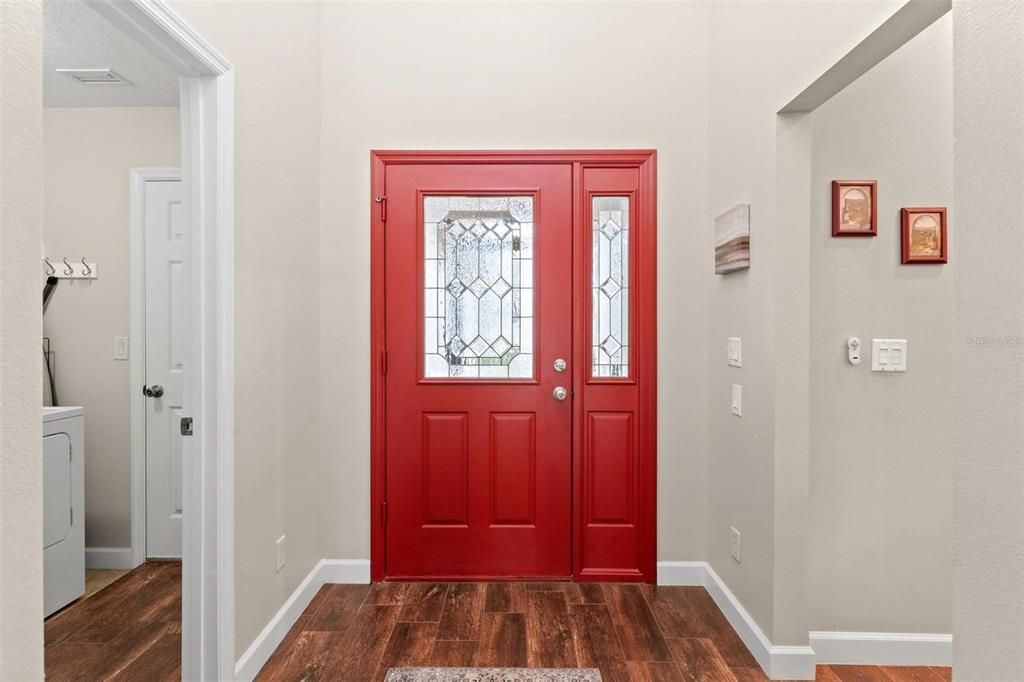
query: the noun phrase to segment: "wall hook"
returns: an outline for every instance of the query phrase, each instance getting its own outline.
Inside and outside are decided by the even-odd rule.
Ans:
[[[74,270],[68,261],[66,257],[64,257],[63,262],[67,268],[64,270],[64,274],[69,277],[74,274]]]
[[[81,260],[83,267],[83,276],[87,277],[92,274],[92,268],[89,266],[84,257]]]
[[[48,257],[44,257],[44,261],[46,265],[47,269],[47,276],[51,276],[55,275],[56,271],[53,265],[49,260]]]

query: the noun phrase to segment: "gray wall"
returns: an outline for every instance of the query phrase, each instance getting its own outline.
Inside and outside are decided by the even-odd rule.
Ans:
[[[952,257],[956,263],[954,349],[955,478],[954,669],[957,680],[1024,680],[1024,453],[1024,354],[1021,347],[1024,336],[1024,232],[1021,228],[1024,200],[1024,7],[1020,2],[954,1],[954,181],[957,200],[952,224],[958,226],[958,239]]]
[[[806,336],[789,325],[806,319],[806,301],[792,299],[792,286],[806,298],[808,258],[795,252],[807,243],[792,223],[788,194],[780,195],[780,167],[776,152],[780,134],[802,135],[796,130],[781,132],[776,112],[901,6],[901,2],[858,3],[756,2],[721,2],[712,4],[709,36],[708,215],[705,229],[710,232],[712,218],[740,202],[751,203],[751,269],[734,275],[713,276],[711,250],[707,247],[704,266],[708,302],[706,371],[708,378],[708,521],[706,558],[774,644],[807,644],[808,620],[803,604],[806,581],[807,465],[806,383],[792,382],[790,372],[803,371],[784,343],[807,344]],[[726,365],[725,344],[727,336],[743,337],[744,365],[740,370]],[[742,531],[743,559],[739,564],[729,556],[730,526]],[[743,385],[743,418],[730,414],[730,385]],[[808,175],[803,174],[797,186],[806,187]],[[795,168],[784,169],[788,176],[800,172]],[[795,359],[805,365],[806,355]]]
[[[832,631],[951,632],[953,463],[951,386],[953,273],[955,265],[900,265],[900,208],[906,206],[953,206],[952,16],[946,15],[813,113],[811,260],[810,540],[809,549],[811,629]],[[877,178],[879,203],[877,238],[832,238],[831,233],[831,179]],[[871,373],[870,338],[908,338],[908,373],[896,374]],[[859,367],[846,362],[846,339],[858,335],[865,347]],[[948,233],[954,244],[960,223],[953,222]]]

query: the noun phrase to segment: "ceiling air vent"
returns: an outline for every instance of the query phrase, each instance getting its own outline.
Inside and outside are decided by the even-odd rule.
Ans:
[[[81,83],[89,85],[103,84],[126,85],[131,85],[130,81],[126,79],[119,74],[108,68],[93,68],[79,69],[59,68],[55,70],[61,74],[65,75]]]

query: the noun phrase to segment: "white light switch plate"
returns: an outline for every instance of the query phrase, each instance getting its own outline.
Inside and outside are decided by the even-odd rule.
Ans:
[[[730,527],[730,553],[732,557],[737,563],[741,563],[741,532],[734,527]]]
[[[737,384],[733,384],[732,388],[731,411],[733,415],[742,416],[742,386]]]
[[[113,360],[129,360],[129,344],[128,337],[123,336],[114,337],[114,341]]]
[[[908,345],[906,339],[872,339],[872,371],[881,372],[907,372],[907,355]]]
[[[740,337],[729,337],[727,340],[727,361],[729,366],[738,367],[742,367],[742,342]]]

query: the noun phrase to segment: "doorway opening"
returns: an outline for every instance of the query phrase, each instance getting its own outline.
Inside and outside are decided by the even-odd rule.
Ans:
[[[46,379],[51,407],[44,409],[44,462],[46,525],[55,541],[44,552],[47,676],[176,676],[191,679],[228,679],[234,676],[232,516],[233,398],[233,77],[230,64],[164,4],[153,0],[76,0],[44,4],[44,146],[45,152],[44,263],[46,327],[50,340]],[[86,567],[103,572],[86,589]],[[63,548],[65,535],[79,544]]]
[[[557,579],[655,582],[656,550],[656,156],[652,151],[439,152],[372,152],[372,470],[372,579]]]

